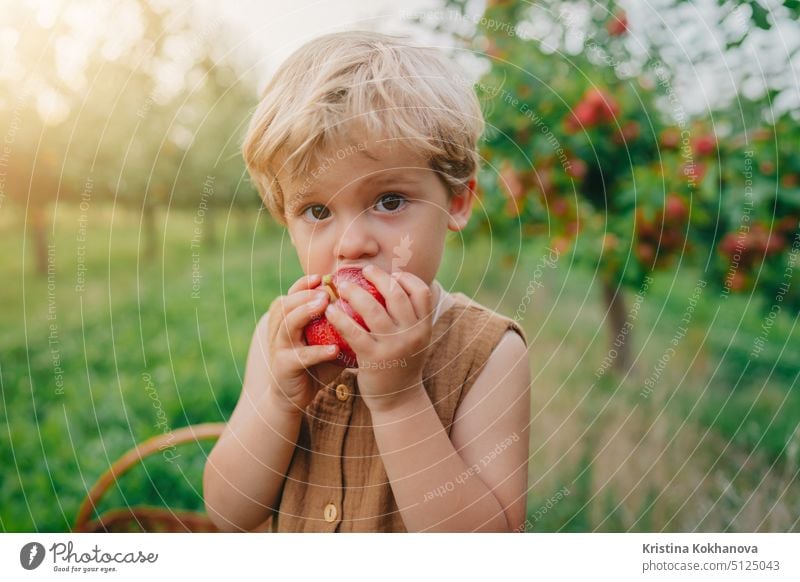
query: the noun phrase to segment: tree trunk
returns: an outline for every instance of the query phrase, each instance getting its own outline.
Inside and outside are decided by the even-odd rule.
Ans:
[[[616,286],[604,278],[602,284],[604,300],[607,308],[607,322],[610,335],[609,352],[617,354],[612,363],[612,369],[619,374],[625,374],[630,368],[632,358],[630,346],[631,341],[630,332],[622,333],[626,323],[627,312],[626,308],[623,288]]]

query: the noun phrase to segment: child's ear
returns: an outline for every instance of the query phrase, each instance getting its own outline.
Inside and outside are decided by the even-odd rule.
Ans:
[[[464,229],[468,222],[472,212],[472,207],[475,197],[475,192],[476,180],[474,176],[468,181],[467,186],[460,192],[452,195],[449,204],[449,211],[448,228],[453,231],[459,231]]]

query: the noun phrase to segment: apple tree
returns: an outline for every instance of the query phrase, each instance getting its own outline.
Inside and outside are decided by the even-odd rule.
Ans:
[[[569,3],[550,2],[542,6],[506,1],[490,1],[471,40],[471,48],[488,59],[487,69],[475,86],[484,108],[488,128],[481,146],[485,164],[478,184],[487,218],[470,226],[477,232],[490,232],[512,261],[522,239],[544,236],[565,260],[588,266],[599,280],[606,303],[610,338],[617,338],[627,316],[623,289],[639,289],[652,273],[676,269],[685,262],[703,267],[710,281],[724,292],[758,291],[773,301],[782,284],[787,305],[796,304],[797,286],[789,286],[798,233],[797,124],[788,113],[773,125],[763,114],[763,103],[748,104],[754,114],[742,123],[735,111],[719,111],[716,116],[688,114],[673,88],[674,72],[659,58],[632,51],[627,15],[612,3],[596,3],[583,16],[581,27]],[[625,371],[630,365],[629,340],[617,350],[614,368]],[[452,2],[463,13],[466,5]]]

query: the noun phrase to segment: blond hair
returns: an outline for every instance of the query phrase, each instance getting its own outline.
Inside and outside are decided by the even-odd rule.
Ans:
[[[244,160],[262,199],[274,218],[285,225],[285,196],[276,176],[281,168],[292,176],[304,176],[326,148],[347,138],[354,125],[372,136],[393,140],[425,156],[431,169],[437,172],[451,194],[463,190],[478,168],[477,143],[485,125],[480,106],[472,88],[439,50],[411,45],[402,37],[364,31],[349,31],[323,35],[304,44],[283,63],[267,85],[253,116],[242,146]]]

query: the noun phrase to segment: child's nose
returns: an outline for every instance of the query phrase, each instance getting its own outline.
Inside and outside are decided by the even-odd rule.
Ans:
[[[339,260],[353,260],[358,259],[364,256],[374,256],[378,251],[379,246],[372,230],[365,220],[357,218],[344,226],[338,237],[337,255]]]

